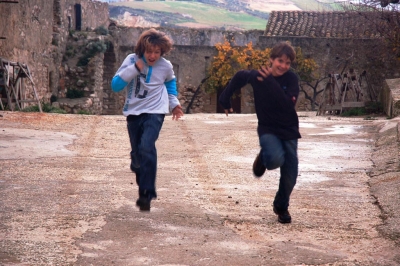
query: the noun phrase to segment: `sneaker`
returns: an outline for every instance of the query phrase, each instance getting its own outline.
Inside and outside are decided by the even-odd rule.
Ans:
[[[260,158],[260,152],[255,159],[253,165],[253,173],[256,177],[260,177],[265,173],[266,169],[266,168],[263,164]]]
[[[147,197],[138,197],[140,198],[136,201],[136,205],[139,207],[140,211],[150,211],[150,204],[151,200]]]
[[[282,211],[278,211],[274,205],[273,210],[276,215],[278,215],[278,222],[283,223],[291,223],[291,216],[288,210]]]

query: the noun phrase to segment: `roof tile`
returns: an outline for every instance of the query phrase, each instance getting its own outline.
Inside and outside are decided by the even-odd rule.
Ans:
[[[295,36],[304,37],[327,38],[379,38],[380,34],[370,26],[364,18],[356,13],[342,12],[337,11],[329,12],[297,11],[272,11],[269,18],[264,35],[267,36]]]

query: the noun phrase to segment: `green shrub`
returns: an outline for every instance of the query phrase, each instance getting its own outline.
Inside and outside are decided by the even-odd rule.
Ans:
[[[101,35],[108,35],[109,31],[108,33],[108,28],[107,30],[104,26],[100,26],[95,29],[96,34]]]
[[[341,113],[341,116],[345,117],[356,116],[361,116],[366,115],[365,107],[355,107],[357,108],[352,108]]]
[[[65,56],[71,58],[69,57],[73,57],[75,55],[75,51],[72,47],[72,49],[67,48],[66,53],[65,51]]]
[[[382,114],[383,112],[383,108],[381,103],[377,102],[370,102],[365,105],[365,107],[361,107],[353,108],[345,111],[340,115],[345,117],[354,116],[361,116],[373,114]]]
[[[53,107],[49,113],[53,113],[66,114],[67,113],[64,109],[58,108]]]
[[[80,110],[76,113],[78,114],[85,115],[91,115],[91,113],[89,111],[85,110]]]
[[[367,103],[365,107],[367,113],[370,114],[379,114],[383,113],[383,107],[382,103],[378,102],[369,102],[371,103]]]
[[[31,105],[33,106],[29,106],[21,110],[23,112],[38,112],[40,111],[38,105]]]
[[[51,104],[47,103],[43,103],[41,104],[42,110],[43,112],[50,113],[55,113],[66,114],[66,111],[60,108],[53,107]],[[40,112],[39,107],[38,105],[33,105],[28,107],[27,107],[21,110],[23,112]]]
[[[96,54],[103,53],[107,50],[107,44],[103,41],[93,41],[88,44],[84,53],[79,59],[77,66],[86,66],[92,57],[94,57]]]

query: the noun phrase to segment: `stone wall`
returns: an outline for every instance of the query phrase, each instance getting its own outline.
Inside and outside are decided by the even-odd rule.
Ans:
[[[16,4],[4,3],[0,3],[0,36],[7,38],[0,40],[0,57],[12,61],[27,64],[31,71],[31,74],[35,83],[38,94],[42,97],[51,95],[51,91],[49,87],[49,72],[56,70],[53,61],[59,56],[56,46],[52,45],[53,19],[53,6],[45,1],[31,1],[23,0]]]
[[[212,29],[184,29],[159,27],[158,30],[165,32],[173,41],[175,46],[207,46],[205,47],[213,46],[218,43],[222,43],[226,40],[230,42],[232,45],[241,46],[247,45],[250,42],[256,44],[263,33],[263,30],[237,31],[228,31]],[[109,31],[116,39],[118,46],[122,46],[131,47],[135,45],[141,33],[149,28],[114,27]]]
[[[261,32],[252,32],[248,34],[240,32],[234,33],[221,31],[198,33],[202,30],[192,30],[184,31],[181,37],[177,37],[179,30],[175,29],[161,29],[174,39],[174,50],[165,56],[173,63],[179,87],[179,98],[185,110],[191,100],[194,91],[205,77],[207,67],[217,52],[213,45],[229,38],[239,40],[240,45],[244,45],[251,41],[255,47],[262,49],[272,46],[280,41],[290,41],[292,45],[301,47],[304,56],[313,58],[319,65],[317,72],[322,75],[333,72],[340,72],[348,60],[347,67],[352,67],[360,72],[367,71],[368,79],[375,91],[381,91],[386,78],[400,77],[400,62],[392,61],[382,57],[379,61],[371,54],[380,44],[381,40],[367,39],[312,38],[290,37],[270,37],[262,36]],[[119,66],[127,54],[133,51],[135,43],[143,29],[137,28],[118,28],[110,33],[114,36],[116,60],[115,67]],[[217,112],[217,94],[209,95],[202,90],[195,98],[203,97],[203,100],[195,99],[198,104],[196,108],[189,112]],[[241,89],[241,113],[254,113],[254,105],[251,87]],[[309,101],[304,99],[304,95],[299,95],[298,110],[311,110]],[[194,38],[195,35],[203,36],[204,38]],[[321,83],[321,89],[326,85]]]
[[[5,39],[0,39],[0,57],[10,61],[19,62],[28,65],[32,75],[39,98],[48,103],[52,95],[58,95],[60,84],[60,75],[63,57],[65,51],[67,38],[70,29],[74,29],[75,25],[75,6],[80,4],[81,10],[81,24],[84,29],[93,29],[101,26],[108,27],[108,4],[95,1],[79,0],[54,0],[50,1],[34,0],[19,0],[18,3],[0,3],[0,37],[5,37]]]
[[[387,79],[385,85],[382,90],[380,100],[382,102],[384,111],[390,118],[395,117],[400,115],[400,78],[396,79]]]
[[[62,65],[60,68],[60,84],[57,96],[58,106],[70,113],[77,113],[81,112],[93,114],[103,114],[105,89],[103,87],[109,87],[110,81],[103,75],[107,69],[104,64],[107,53],[105,53],[110,37],[109,35],[100,35],[92,31],[88,32],[81,31],[72,33],[68,38],[67,47]],[[109,65],[113,60],[107,58]],[[74,96],[85,98],[79,100]]]
[[[206,70],[213,56],[216,55],[216,51],[214,47],[206,46],[192,46],[176,45],[173,51],[165,57],[172,62],[177,80],[179,95],[179,99],[184,110],[186,110],[189,104],[192,100],[194,93],[200,85],[202,81],[206,76]],[[191,110],[187,110],[191,113],[197,112],[216,112],[216,109],[212,109],[212,102],[210,99],[210,95],[206,94],[202,88],[194,100],[197,105],[193,106]]]

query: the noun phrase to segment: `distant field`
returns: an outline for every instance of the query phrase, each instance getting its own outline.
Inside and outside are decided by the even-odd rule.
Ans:
[[[163,12],[160,18],[156,15],[151,15],[146,19],[158,18],[161,20],[167,18],[173,18],[167,22],[173,25],[194,28],[218,28],[251,30],[252,29],[264,30],[267,24],[267,20],[241,12],[233,12],[222,8],[193,1],[156,1],[149,0],[145,1],[140,1],[120,2],[110,3],[110,5],[127,7],[140,10]],[[312,11],[324,11],[341,10],[337,0],[253,0],[250,2],[247,0],[242,0],[250,5],[247,8],[261,12],[268,13],[274,10],[281,11],[299,10]],[[228,0],[220,1],[229,4]]]
[[[239,28],[246,30],[255,29],[264,30],[266,26],[267,21],[247,14],[231,12],[227,10],[196,2],[184,2],[180,1],[174,2],[143,2],[120,2],[109,4],[116,6],[124,6],[136,9],[152,10],[155,11],[168,12],[175,16],[177,12],[184,15],[189,15],[200,25],[212,27]],[[188,26],[183,23],[176,25],[191,27],[195,26],[191,22]]]
[[[344,0],[255,0],[249,1],[243,0],[243,2],[249,3],[250,7],[259,10],[266,12],[270,12],[274,10],[279,11],[301,10],[308,11],[327,11],[335,9],[338,5],[337,3]]]
[[[292,2],[302,10],[307,11],[326,11],[333,10],[337,5],[334,0],[319,0],[321,1],[313,0],[291,0]]]

